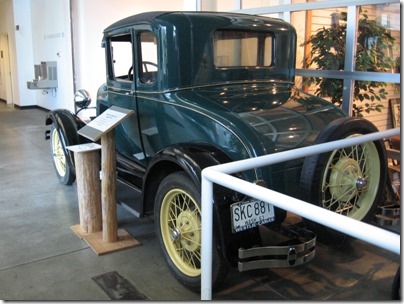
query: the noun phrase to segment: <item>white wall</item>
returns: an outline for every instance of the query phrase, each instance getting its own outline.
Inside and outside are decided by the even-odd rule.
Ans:
[[[34,90],[36,97],[37,105],[45,109],[66,108],[73,111],[74,107],[72,102],[74,93],[73,88],[73,76],[72,63],[71,40],[70,25],[69,0],[35,0],[31,2],[32,51],[34,64],[39,64],[43,61],[57,61],[57,66],[58,88],[55,90],[51,89],[45,90]],[[31,80],[34,76],[34,67],[31,65]]]

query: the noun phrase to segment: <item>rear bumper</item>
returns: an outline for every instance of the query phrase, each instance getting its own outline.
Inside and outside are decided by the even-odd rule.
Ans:
[[[238,269],[240,272],[254,269],[271,268],[282,268],[300,266],[312,260],[315,256],[316,234],[308,230],[301,228],[297,225],[292,225],[287,227],[278,227],[275,232],[281,236],[281,242],[277,244],[247,249],[240,248],[238,252]]]

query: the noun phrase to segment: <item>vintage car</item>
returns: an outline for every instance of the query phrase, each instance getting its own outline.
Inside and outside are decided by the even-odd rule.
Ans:
[[[97,91],[96,110],[97,116],[113,106],[131,110],[135,113],[115,128],[118,192],[118,202],[140,217],[154,216],[156,234],[167,262],[175,277],[190,289],[200,289],[201,229],[201,172],[205,167],[250,158],[378,131],[376,127],[366,119],[349,117],[340,109],[326,101],[295,88],[296,32],[291,25],[279,19],[245,14],[202,12],[148,12],[122,19],[105,29],[102,44],[105,49],[107,74],[106,81]],[[300,265],[312,259],[316,237],[326,241],[343,240],[345,236],[306,220],[305,226],[292,228],[282,225],[286,217],[286,211],[215,185],[214,190],[214,216],[213,285],[218,287],[225,277],[230,266],[237,266],[240,271],[265,267],[286,267]],[[367,221],[372,218],[382,194],[386,176],[386,157],[383,143],[378,141],[238,173],[240,178],[275,190],[359,220]],[[65,146],[88,142],[78,131],[87,124],[77,115],[63,109],[49,111],[46,119],[47,131],[57,175],[61,182],[68,185],[75,181],[74,155]],[[292,243],[268,244],[264,235],[276,230],[291,237]],[[81,90],[76,94],[76,104],[81,108],[87,108],[91,100],[87,91]],[[255,256],[245,255],[246,250],[255,249]],[[270,254],[270,248],[274,248],[274,255]]]

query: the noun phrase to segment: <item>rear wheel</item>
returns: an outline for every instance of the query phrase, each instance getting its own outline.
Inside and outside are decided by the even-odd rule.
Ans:
[[[60,134],[54,124],[52,124],[50,130],[50,145],[52,157],[53,164],[58,178],[61,183],[66,185],[70,185],[74,183],[75,179],[75,175],[73,169],[70,167],[68,162],[65,147],[66,149],[66,142],[62,134]]]
[[[200,191],[185,173],[181,172],[177,172],[169,175],[162,181],[157,191],[155,203],[155,223],[157,235],[166,260],[174,276],[184,285],[193,290],[200,291],[201,267],[201,220],[200,197]],[[213,243],[213,266],[212,279],[213,287],[219,286],[227,274],[229,265],[222,255],[218,252],[217,247]]]
[[[386,180],[386,163],[384,146],[382,141],[375,141],[332,151],[327,153],[307,157],[302,170],[301,183],[301,198],[328,210],[344,215],[357,220],[368,222],[372,220],[383,194]],[[378,131],[375,127],[367,120],[349,119],[342,122],[333,124],[320,135],[315,144],[362,135]],[[349,239],[347,235],[311,221],[305,220],[308,227],[316,232],[319,240],[327,244],[342,244]]]

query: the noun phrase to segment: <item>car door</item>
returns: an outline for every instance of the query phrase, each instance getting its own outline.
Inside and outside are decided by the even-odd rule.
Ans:
[[[115,106],[127,109],[133,110],[134,114],[129,117],[116,127],[116,147],[118,154],[138,163],[144,165],[145,159],[140,138],[138,118],[137,103],[135,94],[136,88],[135,80],[137,77],[135,65],[137,48],[136,43],[136,31],[132,28],[127,29],[120,29],[109,33],[106,41],[107,71],[108,75],[107,80],[108,101],[106,107]]]

